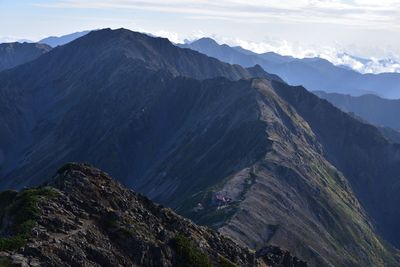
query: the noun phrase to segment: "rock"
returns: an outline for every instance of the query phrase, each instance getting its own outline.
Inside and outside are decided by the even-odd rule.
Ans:
[[[302,267],[307,265],[292,265],[298,261],[287,252],[283,253],[279,250],[267,249],[260,256],[229,239],[205,227],[198,226],[189,220],[177,215],[169,209],[153,203],[148,199],[125,188],[101,171],[90,166],[81,164],[70,164],[43,187],[52,192],[57,192],[56,196],[41,199],[38,203],[40,211],[37,215],[37,224],[32,230],[33,235],[24,246],[16,251],[2,252],[1,256],[10,258],[14,266],[175,266],[180,263],[186,266],[218,266],[229,263],[229,266],[269,266]],[[110,194],[102,194],[106,189]]]

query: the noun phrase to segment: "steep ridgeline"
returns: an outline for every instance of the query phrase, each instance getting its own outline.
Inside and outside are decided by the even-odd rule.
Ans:
[[[342,112],[324,100],[322,101],[317,97],[310,94],[303,89],[295,90],[279,84],[279,94],[287,100],[308,123],[324,148],[324,156],[346,176],[358,198],[385,238],[400,247],[400,233],[397,226],[400,221],[400,212],[396,204],[399,200],[400,181],[400,144],[391,144],[377,129],[370,125],[362,123]]]
[[[28,43],[21,43],[15,42],[17,43],[6,43],[0,44],[0,71],[12,68],[19,65],[33,60],[37,58],[43,54],[51,50],[49,46],[44,44]]]
[[[214,108],[226,109],[219,103],[206,103],[214,96],[225,92],[214,89],[213,81],[201,82],[181,77],[185,76],[203,79],[221,76],[233,80],[256,76],[274,78],[257,67],[245,69],[237,65],[230,65],[188,49],[181,49],[171,44],[167,39],[156,38],[122,29],[113,31],[108,29],[93,32],[67,45],[57,48],[35,61],[24,65],[0,75],[0,102],[1,112],[0,121],[3,126],[0,130],[0,177],[15,177],[11,179],[2,178],[0,187],[20,187],[26,184],[38,183],[65,161],[82,160],[94,160],[120,178],[140,177],[156,159],[157,154],[173,145],[174,138],[182,137],[176,127],[185,127],[193,133],[201,126],[192,124],[187,119],[188,112],[195,107],[196,101],[203,101],[205,105],[196,107],[203,110],[195,119],[203,121],[202,126],[212,122],[219,130],[224,131],[223,125],[218,126],[219,118],[211,116]],[[240,86],[226,80],[216,79],[226,91],[233,85],[238,92]],[[241,100],[237,97],[231,100],[237,105],[229,108],[238,109]],[[35,159],[45,164],[30,164]],[[51,154],[60,152],[55,158]],[[126,155],[126,160],[119,160]],[[178,76],[183,78],[173,79]]]
[[[292,85],[304,85],[308,90],[315,91],[322,91],[349,94],[356,96],[369,93],[373,93],[386,98],[400,98],[400,73],[363,74],[335,65],[324,59],[318,58],[308,58],[300,59],[287,56],[282,56],[272,52],[261,54],[257,54],[239,47],[230,47],[224,44],[220,45],[210,38],[203,38],[189,44],[181,45],[179,47],[189,48],[231,64],[239,64],[245,67],[257,64],[268,72],[276,74],[288,83]]]
[[[256,253],[238,245],[230,239],[205,227],[197,226],[190,221],[179,216],[169,209],[153,203],[146,198],[123,187],[103,172],[87,165],[69,164],[60,169],[55,177],[44,187],[24,189],[20,192],[8,191],[0,193],[0,215],[2,219],[0,243],[0,266],[169,266],[205,267],[210,266],[252,266],[307,267],[305,263],[293,257],[288,253],[275,247],[266,247]]]
[[[344,119],[350,121],[345,130],[352,133],[339,140],[332,141],[332,145],[346,142],[350,147],[352,142],[357,142],[356,129],[370,126],[362,124],[317,98],[302,88],[294,88],[284,84],[259,80],[255,80],[252,85],[260,94],[258,101],[262,120],[266,123],[266,134],[272,142],[271,148],[261,160],[251,166],[232,175],[214,191],[232,198],[223,206],[227,213],[222,213],[220,208],[211,213],[192,212],[191,216],[201,221],[215,220],[221,231],[252,247],[256,247],[263,243],[276,244],[290,249],[297,255],[302,255],[314,266],[398,266],[397,252],[386,246],[374,232],[368,217],[353,193],[350,187],[354,185],[363,202],[365,196],[359,191],[361,184],[355,185],[354,181],[362,178],[363,174],[349,173],[349,177],[344,176],[327,160],[332,158],[324,152],[330,148],[319,135],[319,127],[324,126],[324,117],[316,125],[308,122],[310,118],[301,113],[301,107],[307,110],[307,106],[320,105],[322,110],[315,110],[314,117],[323,116],[325,108],[330,116],[332,129]],[[400,148],[387,143],[372,126],[370,138],[371,145],[376,146],[373,139],[380,138],[382,150],[392,149],[394,153],[389,152],[394,158],[385,165],[392,168],[400,167],[399,161],[395,157]],[[395,172],[379,176],[375,173],[367,177],[373,181],[378,179],[387,186],[392,185],[393,192],[398,192],[399,188],[394,187],[397,176]],[[386,197],[381,192],[369,197],[373,202]],[[371,214],[389,203],[380,203],[378,207],[367,206]],[[225,224],[218,225],[220,216],[230,216]],[[390,224],[381,223],[381,230],[386,229]],[[366,184],[362,190],[375,190]],[[387,220],[396,220],[397,216],[390,216]],[[354,149],[352,157],[359,157],[355,153],[358,149]],[[392,205],[391,212],[396,213],[396,209]],[[349,156],[346,160],[351,164],[352,160]],[[367,151],[369,146],[361,144]],[[292,100],[301,93],[302,97]],[[339,133],[342,128],[335,128]],[[397,196],[392,195],[394,202]]]
[[[394,243],[398,242],[396,225],[400,222],[395,204],[400,190],[397,176],[399,165],[399,147],[389,143],[372,127],[361,123],[300,87],[290,87],[257,67],[248,69],[223,63],[191,50],[178,48],[166,40],[124,30],[103,30],[94,32],[54,50],[32,62],[0,74],[0,165],[0,185],[3,189],[43,183],[62,164],[69,161],[88,162],[104,169],[126,185],[200,223],[209,225],[230,236],[243,245],[258,249],[268,244],[277,245],[304,259],[312,266],[398,266],[397,252],[376,234],[375,222],[380,233]],[[352,164],[358,167],[352,171]]]

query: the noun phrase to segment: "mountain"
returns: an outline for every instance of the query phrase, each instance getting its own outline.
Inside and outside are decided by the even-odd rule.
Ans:
[[[266,247],[256,253],[238,245],[230,239],[208,229],[194,224],[190,221],[179,216],[169,209],[153,203],[148,199],[123,187],[103,172],[87,165],[69,164],[60,169],[47,186],[25,189],[19,192],[7,191],[0,193],[1,204],[0,213],[2,218],[7,218],[7,224],[2,220],[2,233],[8,233],[7,237],[0,237],[0,247],[2,251],[0,262],[4,266],[153,266],[258,266],[307,267],[306,263],[275,247]]]
[[[378,126],[389,127],[400,131],[400,122],[397,118],[395,114],[400,114],[400,100],[394,100],[384,99],[374,95],[366,95],[355,97],[348,95],[339,94],[333,93],[327,93],[319,91],[313,92],[318,96],[327,100],[337,107],[346,112],[351,112],[355,114],[365,120],[373,124]]]
[[[367,94],[375,94],[387,98],[400,98],[400,73],[394,73],[368,74],[362,74],[353,70],[334,65],[330,62],[324,59],[318,58],[309,58],[299,59],[272,53],[258,54],[247,52],[243,48],[239,49],[230,47],[224,44],[220,45],[210,38],[203,38],[188,44],[180,45],[180,47],[189,48],[231,64],[239,64],[245,67],[257,64],[261,66],[267,72],[276,74],[289,84],[294,85],[302,85],[312,91],[321,91],[348,94],[356,96]]]
[[[374,125],[386,139],[390,142],[400,144],[400,131],[394,129],[389,127],[381,126]],[[369,122],[352,112],[345,112],[354,118],[366,124],[370,124],[373,125]]]
[[[182,49],[161,38],[156,38],[122,29],[112,30],[107,29],[93,32],[66,45],[54,49],[36,60],[0,74],[0,167],[0,187],[5,188],[20,188],[45,182],[65,161],[87,162],[102,168],[127,186],[201,224],[210,226],[245,246],[257,250],[267,245],[276,245],[307,261],[310,266],[399,266],[398,251],[379,236],[398,246],[400,241],[398,201],[399,197],[400,147],[387,141],[375,127],[360,122],[304,89],[287,85],[277,77],[266,73],[258,66],[247,69],[221,62],[189,49]]]
[[[80,31],[82,32],[77,32],[61,36],[51,36],[43,39],[39,41],[39,43],[46,44],[52,47],[55,47],[67,44],[68,43],[89,33],[91,31]]]
[[[29,43],[21,43],[15,42],[17,43],[6,43],[0,44],[0,71],[12,68],[16,66],[33,60],[44,54],[51,50],[49,46],[41,44]]]
[[[23,39],[12,37],[0,37],[0,43],[11,43],[15,42],[24,43],[24,42],[29,43],[34,43],[34,41],[27,39]]]

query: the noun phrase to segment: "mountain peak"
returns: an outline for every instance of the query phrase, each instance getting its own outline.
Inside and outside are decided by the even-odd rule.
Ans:
[[[71,162],[64,165],[58,170],[56,174],[46,185],[50,185],[55,187],[59,189],[72,188],[74,189],[85,188],[91,184],[95,185],[95,187],[101,187],[102,184],[117,183],[111,179],[108,175],[93,167],[87,164],[82,164]]]
[[[274,247],[267,247],[256,253],[240,246],[226,237],[207,228],[199,226],[177,215],[171,210],[158,205],[122,186],[102,171],[85,164],[70,163],[59,169],[54,179],[44,187],[25,189],[20,192],[8,191],[0,193],[0,213],[9,218],[9,225],[1,225],[3,230],[10,231],[8,237],[2,238],[0,245],[2,263],[6,261],[9,265],[28,266],[175,266],[182,264],[186,266],[260,266],[307,267],[305,263],[292,256],[287,252]],[[21,215],[21,211],[30,212],[29,225]],[[28,205],[38,206],[30,211]],[[20,239],[24,242],[15,242]]]
[[[192,42],[192,44],[196,44],[197,42],[197,44],[208,45],[219,46],[219,44],[213,39],[209,37],[205,37],[201,38]]]
[[[217,60],[195,51],[187,49],[183,49],[173,44],[166,38],[154,37],[122,28],[117,30],[105,29],[93,31],[82,37],[77,39],[70,43],[53,50],[54,51],[47,56],[51,57],[50,61],[54,61],[54,65],[60,65],[59,73],[75,73],[79,71],[77,75],[81,74],[83,70],[77,70],[74,66],[79,65],[92,70],[107,69],[113,67],[114,71],[122,70],[125,71],[134,69],[144,65],[147,70],[168,72],[173,76],[179,76],[192,77],[198,79],[205,79],[219,77],[225,77],[231,80],[237,80],[260,76],[260,72],[254,73],[250,70],[237,65],[231,65]],[[263,71],[262,77],[274,79],[274,77]],[[63,67],[56,62],[64,62]]]

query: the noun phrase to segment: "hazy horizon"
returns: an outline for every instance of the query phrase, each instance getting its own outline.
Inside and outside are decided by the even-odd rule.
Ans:
[[[400,66],[400,28],[397,22],[400,18],[400,2],[391,0],[377,2],[368,0],[340,0],[260,1],[226,0],[215,2],[208,0],[187,1],[175,0],[167,2],[158,0],[143,1],[131,0],[102,0],[98,1],[64,0],[32,0],[22,1],[0,0],[0,41],[13,41],[21,39],[36,41],[49,36],[59,36],[79,31],[106,28],[126,28],[131,30],[150,33],[167,38],[174,42],[184,42],[185,39],[192,40],[203,37],[212,37],[220,43],[226,43],[230,45],[238,45],[258,53],[271,51],[300,58],[319,56],[329,60],[338,65],[343,64],[363,72],[400,72]],[[357,60],[342,55],[347,53],[357,57],[372,59],[371,67],[361,66]],[[378,59],[386,59],[383,63]]]

